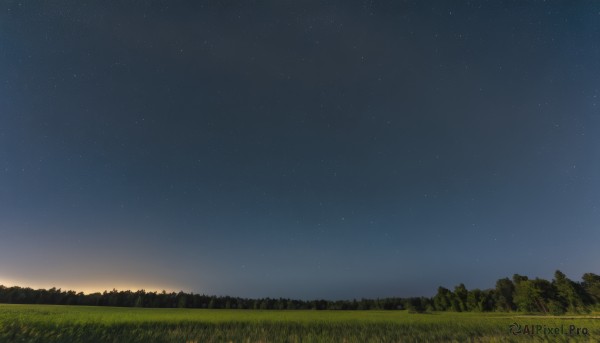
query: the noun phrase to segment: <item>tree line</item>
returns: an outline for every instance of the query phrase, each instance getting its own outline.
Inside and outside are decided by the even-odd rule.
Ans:
[[[508,311],[535,312],[552,314],[577,313],[587,312],[600,306],[600,276],[592,273],[585,273],[582,277],[582,282],[574,282],[558,269],[554,274],[554,279],[550,281],[540,278],[530,279],[526,276],[514,274],[512,279],[506,278],[497,280],[495,288],[486,290],[473,289],[468,291],[462,283],[456,286],[453,292],[445,288],[439,287],[436,295],[426,304],[420,304],[419,310],[432,308],[441,311],[478,311],[482,312],[491,311]]]
[[[87,294],[70,290],[66,291],[57,288],[35,290],[27,287],[7,287],[0,285],[0,303],[19,304],[45,304],[132,307],[165,308],[249,309],[280,310],[407,310],[411,312],[452,311],[458,312],[469,311],[477,312],[504,311],[536,312],[554,314],[587,312],[600,306],[600,276],[592,273],[584,274],[580,283],[568,279],[561,271],[556,271],[552,281],[537,278],[533,279],[515,273],[511,279],[505,278],[497,280],[495,288],[483,290],[477,289],[468,290],[464,284],[459,284],[452,290],[439,286],[436,295],[430,298],[426,297],[340,300],[299,300],[284,298],[271,298],[253,299],[225,296],[213,296],[179,292],[122,291],[114,290]]]

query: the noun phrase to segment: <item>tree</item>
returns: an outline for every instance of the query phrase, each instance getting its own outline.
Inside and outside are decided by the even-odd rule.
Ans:
[[[556,290],[556,300],[561,304],[563,308],[570,312],[579,312],[584,310],[584,301],[582,298],[577,286],[574,282],[567,278],[565,274],[558,270],[554,274],[553,284]]]
[[[519,311],[526,312],[542,312],[546,313],[549,311],[547,301],[553,298],[553,287],[549,281],[537,278],[534,280],[523,279],[515,283],[515,290],[514,301]]]
[[[457,311],[466,311],[467,309],[467,303],[468,291],[463,283],[460,284],[456,286],[454,291],[455,297],[458,303],[458,307]],[[454,308],[455,306],[456,308],[456,302],[455,304]]]
[[[479,303],[479,307],[480,307],[482,311],[490,311],[494,310],[495,306],[494,295],[495,291],[493,290],[482,291],[482,296]]]
[[[495,290],[495,298],[496,308],[500,311],[511,311],[516,309],[513,300],[515,289],[515,285],[509,278],[504,278],[497,280]]]
[[[209,302],[208,304],[208,308],[211,309],[217,308],[217,301],[216,297],[212,296],[214,297],[211,297]]]
[[[187,306],[187,297],[181,292],[178,296],[177,307],[180,308],[186,308]]]
[[[421,298],[418,298],[414,297],[416,298],[411,298],[407,299],[406,304],[406,309],[407,309],[409,313],[421,313],[425,312],[425,307],[423,303]]]
[[[467,297],[466,306],[468,311],[474,311],[479,312],[483,311],[482,305],[481,302],[483,298],[483,294],[481,290],[477,289],[476,289],[469,291]]]
[[[269,305],[268,300],[264,300],[260,303],[260,307],[258,307],[262,310],[265,310],[270,309]]]
[[[296,308],[296,307],[293,301],[292,300],[288,300],[287,302],[287,306],[286,306],[288,310],[295,310]]]
[[[438,290],[436,295],[435,295],[433,300],[435,309],[439,311],[445,311],[450,309],[451,307],[451,302],[454,295],[453,295],[451,291],[443,287],[438,287]]]
[[[551,300],[556,298],[556,291],[551,282],[544,279],[537,278],[531,281],[532,285],[536,290],[538,296],[535,300],[537,306],[539,311],[545,313],[549,312],[549,306],[548,302]]]
[[[593,273],[585,273],[582,278],[583,280],[582,286],[588,298],[588,303],[592,305],[600,305],[600,276]]]
[[[513,283],[516,285],[523,281],[527,281],[528,279],[528,277],[527,276],[523,276],[518,274],[513,274]]]
[[[519,282],[515,282],[515,288],[514,301],[516,306],[519,311],[526,312],[533,312],[538,309],[535,303],[534,299],[538,297],[538,295],[532,284],[529,280],[520,280]]]

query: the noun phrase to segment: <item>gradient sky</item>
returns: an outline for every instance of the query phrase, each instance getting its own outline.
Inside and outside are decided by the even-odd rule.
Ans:
[[[439,285],[451,288],[463,281],[468,288],[490,288],[497,279],[517,273],[550,279],[557,268],[576,281],[585,272],[600,273],[600,2],[476,1],[460,4],[443,1],[74,1],[3,1],[0,7],[0,284],[39,287],[60,287],[86,291],[112,289],[180,290],[243,297],[344,298],[433,295]]]

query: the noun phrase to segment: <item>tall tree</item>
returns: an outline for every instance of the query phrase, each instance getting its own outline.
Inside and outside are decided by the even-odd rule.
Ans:
[[[468,291],[463,283],[461,283],[455,287],[454,293],[459,307],[458,311],[466,311],[467,309],[467,303]]]
[[[497,280],[495,288],[495,298],[496,308],[501,311],[511,311],[516,309],[513,299],[515,290],[515,285],[509,278],[504,278]]]
[[[593,273],[585,273],[582,278],[583,280],[582,286],[589,299],[589,303],[593,305],[600,305],[600,276]]]
[[[473,311],[480,312],[483,310],[481,304],[482,306],[481,301],[483,297],[482,291],[478,289],[473,289],[475,290],[468,291],[466,306],[468,311]]]
[[[450,309],[451,307],[451,302],[454,295],[453,295],[451,291],[445,288],[440,286],[438,289],[437,294],[435,295],[433,300],[435,309],[439,311],[445,311]]]
[[[514,301],[516,306],[519,311],[526,312],[534,312],[542,310],[538,305],[539,292],[534,286],[533,282],[526,279],[515,282],[515,288]]]
[[[584,310],[584,301],[581,296],[580,292],[578,292],[577,286],[574,282],[567,278],[565,274],[558,270],[554,274],[553,284],[556,289],[556,300],[560,302],[567,311],[572,312],[579,312]]]

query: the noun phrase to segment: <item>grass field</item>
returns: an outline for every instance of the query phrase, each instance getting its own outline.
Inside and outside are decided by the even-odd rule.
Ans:
[[[0,305],[0,342],[232,342],[522,342],[600,342],[600,319],[599,315],[550,317],[538,316],[523,316],[505,313],[453,313],[411,314],[404,311],[273,311],[239,310],[161,309],[36,305]],[[513,335],[508,327],[515,322],[521,325],[521,334]],[[581,332],[568,335],[572,325]],[[588,335],[582,333],[584,327]],[[559,332],[547,332],[551,329]]]

